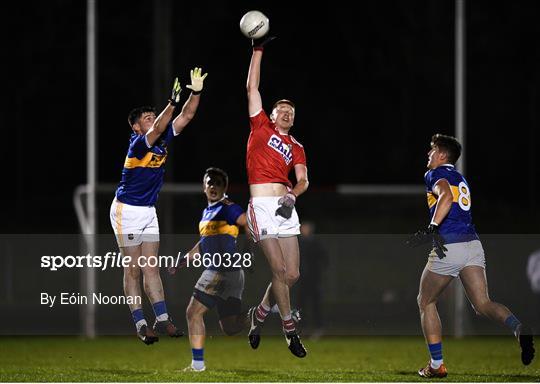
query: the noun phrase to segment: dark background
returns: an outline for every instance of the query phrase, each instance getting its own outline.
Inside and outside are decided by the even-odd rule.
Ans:
[[[155,36],[156,0],[126,2],[98,1],[98,181],[104,183],[118,183],[130,133],[126,118],[132,107],[149,104],[164,108],[174,76],[180,76],[185,89],[191,67],[200,66],[209,73],[197,116],[172,146],[166,178],[170,182],[199,182],[206,166],[220,166],[229,172],[233,193],[243,205],[246,196],[245,147],[249,131],[245,86],[251,43],[239,32],[238,21],[249,9],[261,9],[271,20],[271,33],[279,36],[265,51],[260,89],[267,112],[277,98],[291,98],[298,105],[293,135],[306,147],[311,184],[303,209],[310,216],[321,219],[321,232],[411,231],[428,219],[423,195],[414,200],[343,198],[334,209],[331,192],[338,183],[422,184],[430,136],[437,132],[454,134],[454,1],[365,1],[354,4],[338,0],[311,7],[302,2],[223,1],[210,3],[170,1],[169,24],[163,22],[159,36]],[[4,135],[7,174],[3,182],[2,233],[78,233],[72,202],[73,189],[86,181],[86,76],[85,1],[10,2],[4,15]],[[537,38],[540,4],[533,2],[468,1],[466,10],[467,20],[467,164],[466,173],[473,192],[475,222],[482,233],[535,233],[539,214],[536,200],[538,151],[537,144],[539,67]],[[322,221],[326,214],[337,216],[349,209],[349,214],[385,222],[378,226]],[[107,233],[107,206],[113,194],[103,196],[99,215],[105,220],[100,232]],[[410,206],[417,212],[413,221],[401,226],[397,218]],[[315,208],[309,206],[309,199],[328,202],[327,209]],[[158,48],[163,41],[171,43],[171,58]],[[194,229],[197,217],[184,219]],[[205,204],[199,197],[196,211]],[[154,95],[156,88],[164,90],[159,96]]]
[[[238,22],[246,10],[259,9],[271,19],[271,33],[279,37],[265,49],[260,89],[267,112],[278,98],[291,98],[298,106],[293,134],[306,148],[311,186],[296,204],[302,220],[313,220],[331,257],[320,284],[330,332],[385,333],[385,324],[397,325],[396,332],[419,333],[416,305],[417,284],[428,250],[404,250],[403,236],[373,237],[358,234],[407,234],[429,223],[425,194],[409,196],[361,196],[336,194],[337,184],[422,184],[430,138],[436,132],[454,135],[454,1],[365,1],[354,3],[338,0],[312,7],[303,2],[218,1],[214,2],[161,1],[98,1],[98,182],[118,184],[131,132],[126,120],[130,109],[147,103],[164,108],[175,76],[179,76],[185,89],[191,68],[199,66],[209,73],[196,117],[172,146],[167,164],[166,183],[200,183],[205,168],[216,165],[228,171],[231,181],[230,196],[243,206],[248,202],[244,152],[249,131],[245,85],[251,52],[250,41],[240,34]],[[79,333],[79,308],[73,305],[56,312],[39,305],[36,290],[78,290],[82,275],[71,270],[55,273],[40,269],[36,258],[44,253],[65,254],[80,245],[76,236],[22,236],[10,234],[77,234],[79,229],[72,201],[75,186],[86,183],[86,1],[53,0],[12,3],[3,6],[3,135],[5,164],[0,245],[3,275],[0,296],[6,315],[1,327],[4,333]],[[525,275],[528,254],[539,247],[538,236],[522,237],[521,233],[538,234],[539,207],[537,202],[539,79],[538,47],[540,3],[532,1],[474,1],[467,1],[466,175],[472,190],[474,219],[486,249],[491,294],[532,324],[540,324],[539,299],[532,296]],[[158,207],[163,239],[160,253],[167,254],[190,245],[173,241],[168,249],[165,234],[196,234],[201,211],[206,202],[202,195],[162,195]],[[98,327],[101,333],[132,333],[126,306],[107,306],[99,308]],[[186,302],[199,270],[181,280],[163,276],[167,292],[179,292],[177,300],[169,299],[175,318],[182,319]],[[100,246],[116,249],[107,214],[114,191],[98,193],[98,231],[105,235]],[[255,303],[262,293],[268,272],[260,254],[255,276],[247,276],[246,303]],[[108,293],[121,294],[121,270],[99,274],[98,287]],[[451,300],[450,307],[440,309],[449,331],[452,317]],[[468,332],[494,329],[481,322]],[[397,317],[410,328],[398,328]],[[35,314],[43,320],[36,329]],[[475,317],[469,307],[467,320]],[[26,284],[31,275],[35,284]]]

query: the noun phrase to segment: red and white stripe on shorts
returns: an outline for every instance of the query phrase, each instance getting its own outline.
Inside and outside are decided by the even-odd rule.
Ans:
[[[255,242],[261,241],[260,240],[260,234],[259,229],[257,224],[255,211],[252,203],[252,199],[251,198],[249,202],[248,213],[248,217],[247,224],[248,222],[248,227]]]

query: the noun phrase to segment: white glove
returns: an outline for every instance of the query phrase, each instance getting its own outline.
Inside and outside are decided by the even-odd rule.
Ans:
[[[202,69],[196,67],[190,71],[191,83],[191,84],[186,86],[186,88],[188,88],[192,90],[194,94],[198,94],[202,91],[203,87],[203,83],[208,74],[208,72],[201,76]]]

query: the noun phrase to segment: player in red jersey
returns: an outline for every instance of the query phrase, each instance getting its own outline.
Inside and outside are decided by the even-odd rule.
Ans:
[[[278,306],[288,347],[296,357],[306,357],[306,350],[299,339],[291,313],[289,289],[299,278],[299,250],[297,237],[300,225],[298,216],[294,207],[297,198],[308,189],[306,159],[303,146],[289,134],[295,118],[295,104],[283,98],[274,104],[270,117],[263,111],[261,95],[259,91],[260,69],[263,53],[263,46],[273,38],[253,41],[253,49],[247,82],[248,104],[251,130],[247,147],[247,168],[251,199],[248,209],[248,223],[253,239],[260,244],[272,271],[272,279],[260,304],[256,307],[251,308],[249,314],[251,322],[249,340],[251,347],[256,350],[260,342],[260,332],[265,319],[275,302]],[[293,169],[298,183],[293,186],[287,177]]]

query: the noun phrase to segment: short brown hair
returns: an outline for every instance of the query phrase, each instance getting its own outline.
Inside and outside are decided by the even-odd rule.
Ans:
[[[223,170],[219,168],[215,167],[210,167],[206,169],[205,174],[203,178],[203,182],[205,182],[207,177],[217,177],[221,179],[222,179],[226,188],[228,187],[228,174]]]
[[[141,107],[135,108],[129,113],[128,118],[129,125],[132,127],[141,118],[144,113],[152,113],[156,114],[156,111],[154,107],[150,106],[143,106]]]
[[[461,155],[462,147],[461,145],[455,137],[441,134],[434,134],[431,140],[433,145],[436,146],[443,151],[446,152],[448,160],[451,164],[455,164]]]
[[[294,110],[295,108],[295,104],[291,101],[287,99],[281,99],[277,101],[273,104],[272,110],[276,108],[279,104],[286,104],[290,105]]]

